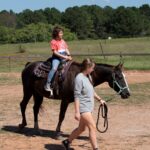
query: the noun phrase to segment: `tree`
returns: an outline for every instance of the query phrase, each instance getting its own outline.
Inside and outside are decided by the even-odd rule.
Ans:
[[[20,28],[24,27],[26,25],[32,24],[33,23],[34,13],[29,9],[27,9],[17,15],[17,27]]]
[[[39,23],[39,22],[43,23],[47,23],[48,22],[43,10],[39,9],[41,10],[37,10],[33,12],[32,24],[33,23]]]
[[[96,5],[91,5],[93,6],[89,6],[88,5],[89,9],[87,9],[89,14],[89,16],[90,14],[93,22],[94,31],[95,35],[97,35],[98,38],[105,38],[107,34],[106,31],[106,25],[105,27],[106,19],[107,19],[103,9],[100,7]]]
[[[52,25],[56,24],[60,24],[61,22],[61,12],[55,8],[51,8],[50,10],[50,8],[46,8],[44,11],[45,16],[49,24],[54,24]]]
[[[1,11],[0,14],[0,25],[2,26],[11,27],[15,28],[16,26],[16,14],[11,10],[10,12],[3,10],[5,11]]]
[[[72,32],[76,33],[79,39],[83,39],[90,38],[92,33],[93,27],[93,21],[91,20],[91,16],[88,15],[86,11],[78,7],[72,7],[74,8],[70,8],[65,11],[65,13],[63,13],[63,19],[62,17],[63,23],[64,23],[66,27],[70,28]]]
[[[139,9],[141,13],[142,14],[149,18],[150,20],[150,5],[146,4],[145,4],[143,5],[139,8]]]
[[[126,8],[122,6],[118,8],[117,8],[114,13],[112,20],[112,31],[114,35],[115,33],[117,37],[133,37],[141,34],[143,26],[143,24],[141,20],[141,16],[140,13],[136,13],[136,12],[129,8]]]

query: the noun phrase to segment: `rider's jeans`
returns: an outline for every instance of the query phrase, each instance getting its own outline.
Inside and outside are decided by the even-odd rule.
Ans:
[[[49,73],[48,75],[48,79],[47,82],[50,83],[51,83],[52,80],[54,75],[56,72],[61,61],[58,59],[53,59],[52,62],[52,68]]]

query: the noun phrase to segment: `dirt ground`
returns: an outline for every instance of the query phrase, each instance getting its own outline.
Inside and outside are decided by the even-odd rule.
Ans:
[[[55,140],[55,130],[57,123],[58,119],[59,109],[60,102],[51,100],[45,99],[43,104],[44,110],[40,112],[39,119],[39,125],[43,134],[37,134],[33,127],[33,109],[32,111],[33,104],[33,100],[31,100],[27,108],[26,114],[27,116],[28,125],[22,132],[18,132],[18,125],[21,121],[21,116],[20,111],[19,104],[22,98],[22,86],[19,84],[15,85],[0,85],[0,92],[1,90],[0,99],[0,150],[63,150],[63,148],[61,145],[61,140]],[[109,104],[109,128],[107,132],[103,134],[97,132],[98,142],[99,146],[101,150],[150,150],[150,103],[148,102],[143,104],[137,105],[124,105],[120,103],[118,104]],[[70,133],[78,124],[78,122],[74,120],[74,108],[72,103],[68,108],[65,119],[62,126],[62,131],[64,131],[64,138],[66,138]],[[126,75],[129,84],[139,83],[150,82],[150,71],[127,71]],[[76,150],[92,150],[88,138],[88,132],[86,132],[77,139],[72,143],[72,147]],[[20,74],[16,73],[6,74],[4,75],[8,76],[12,76],[20,79]],[[95,105],[95,109],[94,116],[96,120],[98,105]],[[100,87],[107,88],[107,84],[104,84]]]

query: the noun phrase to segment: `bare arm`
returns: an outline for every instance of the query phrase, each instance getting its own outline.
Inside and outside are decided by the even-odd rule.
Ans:
[[[71,55],[69,49],[66,49],[66,51],[67,55]]]
[[[94,98],[99,101],[103,104],[106,103],[95,91],[94,96]]]
[[[61,54],[54,50],[53,53],[57,56],[64,59],[68,59],[68,56],[65,56]]]
[[[75,111],[75,118],[78,122],[80,119],[80,115],[79,104],[79,100],[77,99],[76,98],[74,103]]]
[[[75,113],[80,113],[79,108],[79,100],[77,99],[75,99],[74,105],[75,109]]]
[[[67,59],[71,60],[72,60],[72,59],[69,49],[66,49],[66,52],[69,58]]]
[[[64,59],[68,60],[72,60],[72,57],[70,56],[66,56],[61,54],[56,51],[52,52],[57,56]]]
[[[75,119],[79,121],[80,119],[80,99],[82,88],[82,80],[80,78],[76,77],[75,79],[74,94],[74,99],[75,113]]]

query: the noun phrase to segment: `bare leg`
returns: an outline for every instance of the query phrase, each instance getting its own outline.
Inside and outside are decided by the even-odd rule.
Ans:
[[[89,136],[91,144],[93,148],[94,149],[98,148],[96,134],[96,127],[95,122],[92,116],[91,112],[85,112],[87,113],[83,113],[81,116],[83,119],[85,123],[89,130]]]
[[[71,134],[68,139],[70,143],[75,139],[84,131],[85,131],[86,127],[83,119],[82,116],[79,123],[79,127],[74,130]]]

